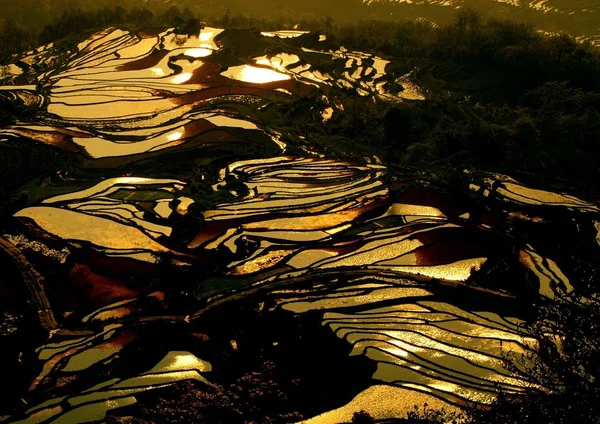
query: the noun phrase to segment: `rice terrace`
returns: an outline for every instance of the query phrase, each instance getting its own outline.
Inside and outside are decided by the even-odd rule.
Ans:
[[[599,423],[600,315],[600,65],[597,5],[574,1],[502,2],[413,2],[336,0],[278,5],[267,0],[196,4],[191,2],[101,3],[87,1],[0,3],[0,152],[0,387],[0,422],[15,423]]]

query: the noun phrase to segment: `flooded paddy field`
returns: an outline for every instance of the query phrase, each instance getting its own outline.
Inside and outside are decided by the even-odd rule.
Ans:
[[[476,10],[488,18],[505,19],[532,24],[544,31],[552,33],[568,33],[582,40],[588,40],[597,45],[600,41],[600,23],[598,2],[594,0],[334,0],[327,2],[312,0],[301,2],[288,2],[285,8],[277,8],[277,3],[269,1],[254,3],[230,5],[216,0],[204,2],[202,10],[193,2],[184,1],[179,4],[201,13],[205,10],[210,10],[219,16],[225,14],[228,8],[234,13],[261,18],[272,9],[277,10],[276,17],[286,18],[292,16],[307,19],[320,19],[327,16],[334,17],[338,22],[351,23],[365,18],[385,20],[396,19],[422,19],[441,25],[448,23],[457,9],[469,9]],[[165,4],[163,0],[157,0],[157,5]],[[281,34],[287,36],[294,35],[293,32]],[[270,36],[274,31],[265,31]]]
[[[349,422],[359,410],[378,420],[402,418],[422,404],[456,413],[467,406],[487,407],[501,394],[519,399],[550,390],[531,374],[530,369],[544,360],[540,340],[527,326],[537,307],[553,302],[598,302],[598,297],[585,286],[573,252],[581,252],[579,260],[592,261],[600,249],[600,209],[594,200],[501,174],[474,170],[464,172],[464,185],[451,192],[430,180],[424,171],[385,166],[378,150],[365,157],[364,146],[313,144],[309,125],[329,125],[345,115],[348,96],[367,102],[421,102],[431,94],[412,73],[390,65],[392,61],[367,52],[317,48],[323,35],[298,31],[240,31],[206,27],[195,37],[164,29],[136,34],[112,27],[94,34],[29,84],[1,86],[0,96],[30,111],[28,117],[0,127],[0,148],[24,162],[5,171],[16,177],[1,186],[17,199],[0,234],[0,322],[2,385],[0,421],[14,423],[150,422],[302,422],[319,424]],[[53,60],[52,45],[33,53],[36,61]],[[311,36],[310,48],[300,45]]]
[[[392,0],[388,2],[380,0],[364,0],[365,3],[373,7],[395,5],[397,10],[389,9],[396,14],[417,14],[422,17],[438,23],[445,23],[450,9],[470,8],[481,12],[489,17],[515,20],[521,22],[528,22],[547,31],[568,33],[581,39],[585,39],[597,45],[600,41],[600,25],[598,3],[592,0],[491,0],[487,1],[471,0]]]

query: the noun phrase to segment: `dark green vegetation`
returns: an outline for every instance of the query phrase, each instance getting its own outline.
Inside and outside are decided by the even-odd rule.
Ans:
[[[452,25],[436,28],[422,23],[388,24],[377,22],[339,28],[330,39],[330,45],[344,45],[349,48],[373,50],[394,58],[393,65],[407,72],[413,69],[414,77],[432,94],[428,101],[415,104],[406,104],[375,110],[349,107],[348,125],[340,125],[350,133],[366,132],[365,141],[370,138],[378,147],[391,149],[391,163],[399,160],[406,165],[428,166],[434,164],[458,167],[473,165],[490,169],[500,169],[535,173],[539,175],[564,176],[585,181],[597,178],[600,132],[598,111],[600,107],[600,55],[593,47],[579,44],[569,37],[541,37],[531,26],[498,21],[484,21],[475,13],[461,12]],[[373,133],[383,128],[383,134]]]

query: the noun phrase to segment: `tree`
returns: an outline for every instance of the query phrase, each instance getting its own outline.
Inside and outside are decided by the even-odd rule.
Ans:
[[[134,24],[139,28],[148,28],[153,24],[155,17],[154,13],[150,9],[146,8],[133,8],[129,13],[129,21]]]
[[[204,29],[204,24],[197,18],[189,18],[181,28],[180,32],[188,35],[189,36],[198,36],[202,29]]]
[[[24,44],[26,32],[12,19],[5,19],[2,26],[0,37],[0,51],[3,56],[7,57],[12,54],[23,50],[25,46]]]
[[[333,24],[333,19],[331,16],[327,16],[324,21],[326,35],[329,37],[331,33],[331,31]]]
[[[172,6],[162,15],[161,20],[168,25],[174,27],[180,27],[185,21],[185,20],[181,13],[180,9],[176,6]]]

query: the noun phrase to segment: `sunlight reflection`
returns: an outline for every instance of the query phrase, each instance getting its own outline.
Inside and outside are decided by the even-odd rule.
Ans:
[[[200,32],[199,37],[200,41],[210,41],[213,36],[214,31],[206,31],[204,32]]]
[[[271,62],[268,58],[264,57],[260,59],[258,59],[257,58],[256,63],[262,65],[271,66]]]
[[[194,355],[190,354],[185,355],[181,354],[175,356],[171,369],[176,370],[194,368],[197,366],[198,360]]]
[[[242,65],[240,66],[232,67],[225,71],[222,75],[232,79],[253,83],[264,83],[288,80],[292,78],[290,76],[268,69],[246,65]]]
[[[173,141],[178,140],[182,137],[183,133],[179,131],[177,132],[172,133],[166,136],[168,141]]]
[[[193,48],[185,51],[185,55],[188,56],[197,58],[201,57],[205,57],[208,56],[212,54],[212,50],[205,48]]]
[[[177,75],[171,79],[171,82],[174,84],[181,84],[186,82],[190,80],[192,76],[192,73],[184,73]]]

